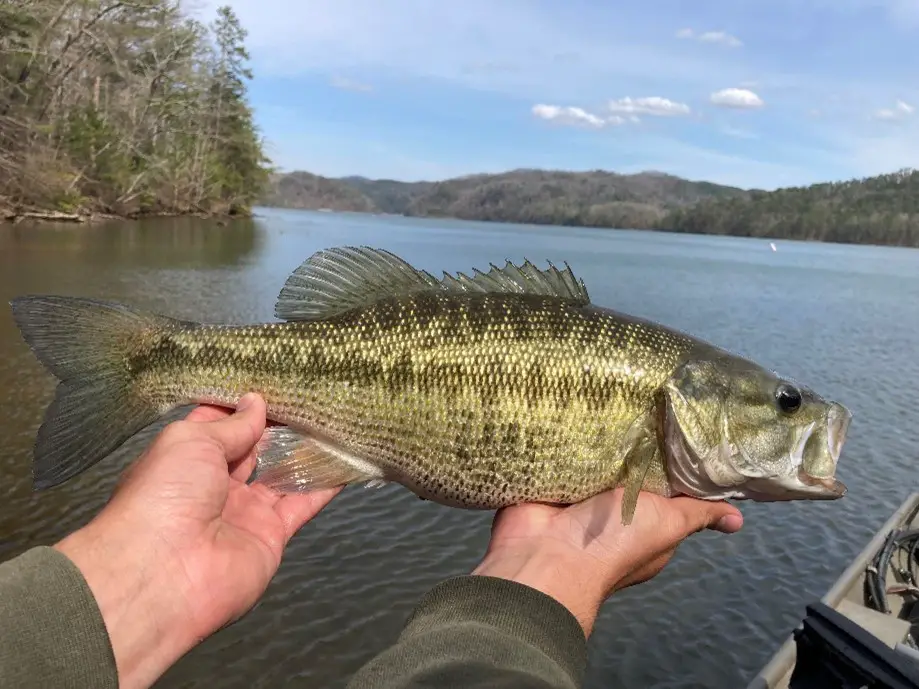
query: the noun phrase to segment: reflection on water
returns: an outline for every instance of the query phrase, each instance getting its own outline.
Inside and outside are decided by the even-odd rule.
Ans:
[[[237,219],[221,223],[193,218],[153,218],[130,223],[115,221],[76,227],[70,223],[26,224],[0,227],[0,254],[14,266],[33,256],[55,257],[54,263],[59,265],[69,260],[79,262],[82,266],[119,264],[139,268],[212,268],[236,264],[257,250],[259,236],[256,219]]]
[[[130,223],[112,222],[77,227],[69,223],[0,225],[0,294],[4,307],[0,317],[0,389],[3,393],[3,429],[6,440],[5,456],[0,462],[4,470],[0,491],[6,507],[0,509],[0,557],[20,550],[28,544],[55,538],[73,528],[74,522],[87,519],[104,503],[111,481],[91,479],[74,504],[74,487],[67,486],[43,495],[31,495],[27,450],[46,401],[53,397],[54,381],[47,376],[23,344],[6,303],[15,296],[37,292],[87,296],[138,303],[138,291],[160,291],[149,281],[151,273],[164,276],[170,271],[212,271],[237,269],[258,252],[263,233],[254,219],[240,219],[225,223],[207,222],[192,218],[163,218]],[[154,298],[157,307],[168,306]],[[47,512],[51,518],[34,518]]]
[[[98,226],[0,226],[0,303],[22,293],[58,293],[118,300],[173,316],[215,322],[271,321],[274,301],[289,272],[316,249],[342,244],[370,244],[385,248],[434,273],[484,268],[505,258],[565,261],[585,280],[594,302],[665,322],[752,357],[848,404],[855,416],[838,474],[851,493],[836,503],[741,505],[748,523],[738,535],[702,534],[686,542],[665,572],[652,582],[620,593],[604,607],[592,640],[588,687],[734,687],[742,685],[794,625],[805,604],[820,595],[893,508],[916,485],[917,427],[915,392],[919,387],[919,250],[778,242],[776,252],[759,240],[266,210],[259,219],[220,224],[193,219],[114,223]],[[293,540],[279,573],[260,605],[240,622],[212,637],[177,664],[158,684],[163,687],[273,687],[295,682],[318,687],[341,687],[357,667],[393,640],[418,598],[438,580],[471,570],[481,556],[489,535],[490,514],[440,507],[393,486],[379,490],[349,489]],[[123,465],[138,451],[138,443],[57,489],[36,495],[30,491],[30,445],[54,386],[22,342],[7,309],[0,315],[0,425],[5,443],[0,465],[0,557],[7,557],[35,544],[52,542],[91,518],[104,503]]]

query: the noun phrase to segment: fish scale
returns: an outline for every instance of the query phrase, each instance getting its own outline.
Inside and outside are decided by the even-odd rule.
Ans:
[[[358,314],[347,314],[331,321],[236,327],[185,327],[164,333],[146,361],[147,369],[136,371],[139,391],[160,405],[201,401],[230,405],[250,389],[266,398],[269,418],[292,427],[318,430],[341,447],[381,466],[386,480],[412,483],[429,499],[487,510],[523,501],[575,502],[614,485],[622,460],[614,455],[622,439],[613,433],[600,440],[609,419],[638,416],[648,404],[640,388],[654,389],[661,381],[628,373],[618,362],[643,331],[618,324],[605,322],[612,316],[600,309],[573,313],[570,303],[510,293],[499,297],[474,295],[451,297],[423,295],[376,303]],[[691,343],[673,337],[670,367]],[[606,366],[590,365],[602,359]]]
[[[622,519],[628,523],[640,488],[667,496],[682,492],[710,498],[724,497],[741,464],[722,454],[728,434],[756,436],[762,465],[781,462],[782,443],[809,447],[800,429],[842,409],[803,388],[808,408],[796,417],[776,409],[775,385],[787,384],[761,367],[676,330],[592,304],[584,286],[569,269],[538,270],[531,262],[437,279],[387,252],[364,248],[337,248],[314,254],[288,278],[275,309],[282,322],[248,325],[198,324],[140,312],[122,305],[64,297],[23,297],[13,302],[14,317],[34,352],[62,382],[38,435],[33,472],[37,488],[54,486],[94,464],[138,430],[175,407],[195,402],[232,406],[247,392],[258,392],[266,400],[269,418],[282,425],[268,429],[260,445],[254,479],[278,490],[299,491],[352,483],[399,483],[425,498],[456,507],[493,509],[523,502],[573,503],[622,484],[627,490]],[[719,420],[743,412],[747,427],[724,430]],[[74,415],[78,404],[86,404],[87,414]],[[746,446],[734,439],[734,455]]]

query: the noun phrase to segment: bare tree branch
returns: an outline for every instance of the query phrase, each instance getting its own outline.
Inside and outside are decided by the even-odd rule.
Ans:
[[[0,193],[4,207],[20,207],[36,213],[43,208],[82,213],[246,212],[268,179],[247,99],[245,81],[249,78],[243,41],[246,35],[230,9],[222,7],[210,29],[182,14],[177,0],[9,0],[1,21],[13,27],[0,36]]]

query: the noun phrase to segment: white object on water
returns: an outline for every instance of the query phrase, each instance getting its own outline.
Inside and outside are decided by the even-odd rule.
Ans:
[[[770,242],[770,245],[773,252],[778,251],[774,242]]]

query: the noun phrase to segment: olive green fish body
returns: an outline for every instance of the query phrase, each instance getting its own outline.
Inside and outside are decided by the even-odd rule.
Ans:
[[[469,508],[496,508],[522,502],[574,503],[615,486],[624,485],[623,522],[629,522],[641,488],[664,495],[769,500],[836,498],[846,490],[833,476],[851,415],[848,410],[751,362],[665,326],[596,306],[569,268],[539,270],[531,262],[436,278],[383,250],[341,247],[315,253],[287,279],[274,310],[281,322],[252,325],[213,325],[181,321],[97,300],[48,296],[21,297],[12,302],[14,318],[35,355],[61,381],[36,439],[32,479],[37,490],[58,485],[90,467],[171,409],[191,403],[233,405],[248,391],[265,397],[269,417],[283,425],[268,427],[260,443],[254,480],[281,491],[299,491],[348,484],[397,482],[429,500]]]
[[[142,393],[163,410],[187,401],[232,404],[247,391],[258,391],[267,401],[270,419],[318,434],[380,468],[384,480],[402,483],[426,498],[467,507],[494,508],[525,501],[572,503],[616,485],[622,467],[627,434],[634,423],[652,413],[655,396],[677,363],[692,349],[693,341],[680,334],[600,308],[584,308],[555,297],[513,294],[423,295],[383,300],[326,320],[246,326],[185,326],[166,331],[148,353],[138,357],[135,372]]]

